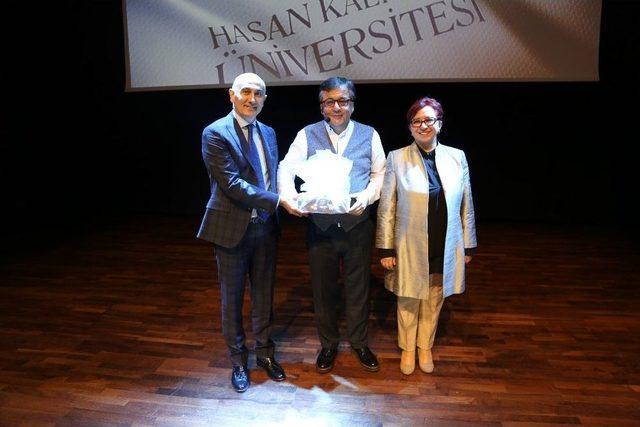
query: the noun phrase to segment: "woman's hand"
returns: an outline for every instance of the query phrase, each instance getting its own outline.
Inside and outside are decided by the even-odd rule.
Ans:
[[[387,270],[393,270],[396,265],[396,257],[385,257],[380,259],[380,262],[383,267]]]
[[[466,257],[465,255],[465,264],[467,264],[472,260],[472,256],[467,255]]]

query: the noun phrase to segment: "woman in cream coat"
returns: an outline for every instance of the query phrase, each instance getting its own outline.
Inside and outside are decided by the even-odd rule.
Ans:
[[[376,246],[380,249],[382,267],[386,268],[385,287],[397,295],[398,305],[398,343],[402,351],[400,369],[406,376],[414,372],[417,346],[420,369],[428,373],[434,369],[431,351],[441,307],[445,297],[463,292],[465,288],[465,264],[471,260],[472,251],[476,246],[475,221],[468,167],[464,151],[438,143],[438,135],[442,129],[443,109],[435,99],[425,97],[418,100],[411,106],[407,114],[408,127],[414,140],[411,145],[389,153],[378,211]]]

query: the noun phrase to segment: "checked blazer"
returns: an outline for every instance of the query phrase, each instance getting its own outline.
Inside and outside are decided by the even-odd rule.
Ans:
[[[212,123],[202,131],[202,155],[209,176],[211,193],[197,237],[223,247],[231,248],[237,245],[244,235],[251,218],[252,209],[261,209],[271,214],[277,214],[278,197],[277,190],[277,173],[278,151],[275,133],[272,128],[256,120],[255,124],[263,142],[264,151],[270,180],[270,189],[263,189],[258,186],[258,175],[259,165],[253,165],[248,153],[247,142],[231,111],[228,115]]]

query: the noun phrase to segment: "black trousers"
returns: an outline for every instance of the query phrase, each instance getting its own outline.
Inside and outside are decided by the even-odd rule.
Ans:
[[[373,223],[369,218],[347,231],[335,225],[323,231],[310,221],[307,240],[309,254],[315,316],[320,341],[323,348],[336,348],[341,340],[338,328],[341,287],[338,282],[341,262],[344,275],[345,313],[348,339],[353,349],[367,346],[367,333],[369,310],[370,264]]]
[[[246,365],[248,356],[245,340],[242,312],[245,288],[245,280],[248,276],[251,300],[251,313],[252,329],[257,357],[271,357],[274,352],[274,344],[270,337],[273,320],[272,304],[277,252],[277,237],[274,220],[270,219],[266,224],[250,223],[245,234],[239,244],[233,248],[215,247],[219,281],[221,288],[222,329],[229,356],[233,365]]]

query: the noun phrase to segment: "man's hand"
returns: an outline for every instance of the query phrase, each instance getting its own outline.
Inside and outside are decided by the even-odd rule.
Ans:
[[[280,206],[281,206],[290,214],[299,217],[305,217],[309,214],[298,209],[294,198],[294,200],[290,201],[286,199],[281,197],[280,202]]]
[[[368,205],[368,201],[367,198],[361,195],[357,195],[359,196],[356,196],[356,200],[350,208],[348,212],[349,214],[357,216],[361,215],[364,211]]]
[[[384,257],[386,258],[381,258],[380,261],[381,265],[387,270],[393,270],[396,265],[396,257]]]
[[[465,264],[467,264],[472,260],[472,256],[466,255],[465,258]]]

